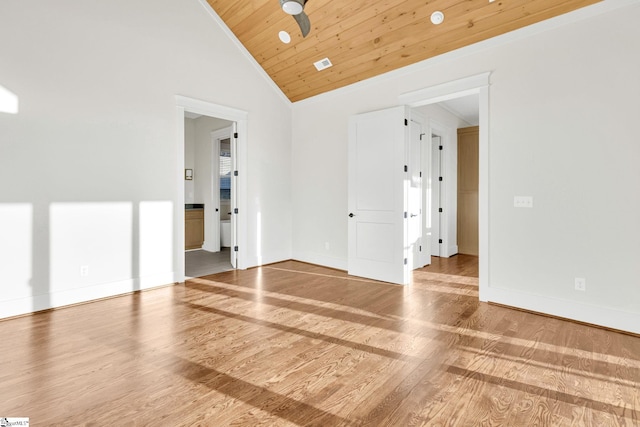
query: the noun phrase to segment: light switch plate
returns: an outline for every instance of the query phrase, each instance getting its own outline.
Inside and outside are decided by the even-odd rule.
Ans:
[[[533,208],[533,197],[529,196],[515,196],[514,199],[514,207],[523,208]]]

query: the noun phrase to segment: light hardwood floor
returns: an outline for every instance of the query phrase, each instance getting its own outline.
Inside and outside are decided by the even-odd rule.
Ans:
[[[233,271],[191,280],[183,284],[0,322],[0,385],[0,416],[30,417],[33,426],[55,425],[246,426],[303,425],[332,426],[631,426],[640,424],[640,338],[575,323],[482,303],[477,300],[477,257],[459,256],[447,260],[434,258],[433,265],[415,272],[412,285],[403,287],[347,276],[344,272],[291,261],[243,271]]]

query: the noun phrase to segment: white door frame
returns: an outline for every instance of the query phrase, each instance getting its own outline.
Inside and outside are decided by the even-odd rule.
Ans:
[[[238,269],[238,248],[239,206],[238,199],[239,191],[238,186],[240,169],[238,159],[238,127],[237,122],[233,122],[231,127],[230,138],[231,162],[231,168],[233,172],[231,175],[231,222],[230,226],[231,238],[230,263],[234,269]],[[243,178],[242,182],[246,183],[246,168],[242,168]],[[246,250],[244,250],[243,254],[246,254]],[[246,215],[242,216],[246,219]],[[244,189],[247,190],[245,185]]]
[[[177,203],[174,207],[174,234],[173,257],[175,276],[175,281],[182,283],[185,279],[185,271],[184,248],[185,239],[184,230],[184,205],[185,201],[184,186],[184,161],[185,157],[184,136],[184,115],[185,111],[222,119],[235,122],[237,126],[238,138],[238,149],[236,155],[237,165],[241,175],[247,176],[247,148],[248,112],[180,95],[176,95],[175,99],[176,105],[175,113],[176,127],[176,171],[175,169]],[[247,269],[247,238],[246,234],[247,226],[247,179],[239,179],[237,187],[237,199],[238,213],[236,217],[237,230],[236,241],[231,243],[239,248],[237,255],[237,269]]]
[[[412,108],[436,103],[473,94],[479,94],[479,297],[480,301],[488,301],[490,283],[489,222],[489,82],[490,72],[484,73],[453,81],[402,94],[398,98],[399,105],[408,105]]]

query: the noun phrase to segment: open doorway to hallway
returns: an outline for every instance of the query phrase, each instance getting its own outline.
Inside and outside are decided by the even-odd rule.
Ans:
[[[478,153],[479,95],[476,93],[431,104],[415,107],[427,119],[427,131],[431,138],[430,173],[431,186],[426,186],[430,191],[425,196],[431,204],[425,215],[425,231],[431,234],[431,252],[433,256],[446,258],[461,253],[478,256],[478,182]],[[475,145],[469,144],[472,131],[475,130]]]
[[[476,111],[477,123],[479,127],[478,144],[478,253],[479,297],[480,301],[486,301],[489,288],[490,264],[489,242],[488,238],[489,222],[489,170],[488,166],[489,140],[489,83],[490,71],[399,95],[399,102],[414,109],[426,108],[435,105],[446,111],[445,104],[450,110],[452,105],[443,103],[453,100],[460,99],[472,96],[473,101],[468,104]],[[447,250],[456,250],[449,255],[458,253],[457,243],[456,231],[457,225],[457,162],[457,128],[465,126],[452,126],[448,133],[455,132],[456,136],[450,136],[456,143],[451,145],[448,156],[446,161],[450,170],[448,174],[450,179],[444,182],[453,183],[454,190],[447,189],[447,198],[451,216],[456,221],[449,221],[449,225],[444,227],[448,233],[447,240],[443,239],[443,244],[448,241]],[[432,117],[428,121],[430,128],[429,135],[437,132],[430,132],[438,124],[436,118]],[[466,126],[474,123],[467,122]],[[449,111],[450,115],[457,116]]]

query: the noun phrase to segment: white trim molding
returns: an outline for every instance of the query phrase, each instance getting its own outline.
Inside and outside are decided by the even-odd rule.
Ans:
[[[633,333],[640,334],[640,316],[636,313],[619,310],[572,300],[566,300],[558,298],[553,298],[529,293],[500,288],[490,288],[485,290],[485,299],[494,303],[558,317]]]
[[[190,112],[219,118],[231,121],[247,120],[248,116],[248,113],[242,110],[236,109],[231,107],[223,106],[205,101],[180,95],[176,95],[175,98],[177,107],[181,107]]]
[[[479,93],[479,89],[489,85],[490,72],[483,73],[421,89],[401,94],[398,99],[401,104],[413,106],[415,107],[432,104],[473,94]]]

